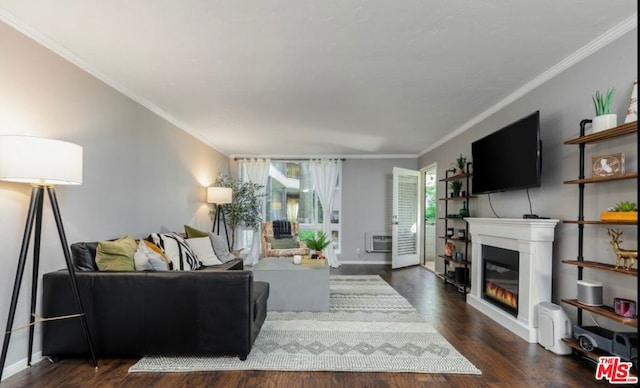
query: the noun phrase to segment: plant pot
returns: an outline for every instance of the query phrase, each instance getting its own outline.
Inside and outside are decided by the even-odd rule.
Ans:
[[[637,222],[637,212],[633,211],[627,212],[619,212],[605,211],[600,213],[600,217],[601,221],[614,221]]]
[[[592,131],[593,133],[597,132],[616,127],[617,125],[617,114],[607,114],[605,115],[595,116],[592,121]]]

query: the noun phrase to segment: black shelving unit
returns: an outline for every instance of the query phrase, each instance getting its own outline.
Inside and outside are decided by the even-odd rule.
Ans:
[[[439,218],[444,221],[445,234],[438,237],[446,242],[453,242],[456,246],[456,251],[463,253],[464,257],[461,259],[457,259],[453,256],[448,256],[443,253],[437,256],[444,260],[444,272],[443,276],[445,285],[449,284],[454,286],[461,290],[465,297],[470,290],[470,274],[471,258],[470,245],[471,243],[468,224],[459,213],[464,201],[470,214],[470,199],[476,198],[470,194],[471,162],[467,163],[465,172],[460,173],[453,169],[445,171],[445,178],[438,180],[444,183],[445,187],[445,196],[438,199],[444,202],[445,216]],[[449,193],[449,183],[455,181],[462,181],[463,185],[464,195],[454,196]],[[463,282],[455,280],[455,268],[465,268],[466,278]],[[447,235],[446,231],[453,226],[454,229],[453,236]],[[459,237],[457,232],[464,229],[464,237]],[[452,204],[456,204],[457,209],[451,210]],[[454,274],[449,274],[452,269]]]
[[[584,243],[584,226],[615,225],[637,226],[637,222],[621,221],[622,222],[593,220],[585,220],[584,216],[585,204],[585,185],[590,184],[600,184],[615,181],[637,179],[637,172],[609,177],[585,178],[585,148],[587,144],[591,144],[628,135],[637,134],[637,122],[627,123],[614,128],[587,135],[585,135],[585,125],[592,121],[583,119],[580,123],[580,137],[565,141],[564,145],[579,145],[579,179],[563,181],[564,184],[578,184],[578,220],[564,220],[563,223],[578,225],[578,254],[576,259],[562,260],[564,264],[576,266],[578,270],[578,280],[582,280],[584,275],[584,268],[599,271],[605,271],[625,276],[637,276],[637,269],[621,269],[605,262],[611,259],[593,261],[585,260],[583,247]],[[577,308],[577,324],[582,326],[583,316],[583,310],[637,329],[637,318],[626,318],[616,315],[611,307],[603,306],[588,306],[581,303],[576,299],[561,299],[564,304]],[[583,355],[597,362],[597,356],[581,348],[573,338],[565,338],[561,340]]]

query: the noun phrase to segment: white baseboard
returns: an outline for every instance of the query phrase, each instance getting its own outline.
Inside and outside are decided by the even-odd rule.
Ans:
[[[30,367],[27,364],[27,359],[26,357],[23,359],[18,361],[13,364],[8,366],[3,370],[2,379],[3,380],[12,376]],[[36,364],[43,360],[42,353],[41,351],[33,354],[32,357],[32,365]]]
[[[391,261],[379,260],[346,260],[342,259],[344,260],[339,260],[340,264],[386,264],[391,265]]]

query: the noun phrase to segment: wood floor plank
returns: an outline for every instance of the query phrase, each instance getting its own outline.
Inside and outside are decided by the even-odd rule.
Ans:
[[[100,359],[98,372],[94,370],[90,360],[65,359],[53,364],[45,360],[1,382],[3,387],[168,387],[314,387],[391,387],[395,388],[427,386],[432,387],[576,387],[609,386],[607,382],[594,380],[594,367],[572,356],[559,356],[547,351],[537,344],[529,344],[465,303],[463,295],[451,286],[445,286],[440,278],[422,267],[392,270],[386,265],[344,265],[337,269],[332,269],[331,274],[352,274],[357,275],[378,274],[401,294],[457,349],[482,372],[482,376],[472,375],[400,373],[306,372],[237,371],[186,373],[146,373],[130,374],[126,371],[138,359]]]

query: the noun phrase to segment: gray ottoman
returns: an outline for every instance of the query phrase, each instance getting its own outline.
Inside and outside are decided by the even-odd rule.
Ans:
[[[267,309],[271,311],[329,311],[329,266],[314,264],[293,264],[292,258],[268,257],[263,259],[249,269],[253,272],[254,281],[264,281],[270,284],[269,298],[267,304]]]

